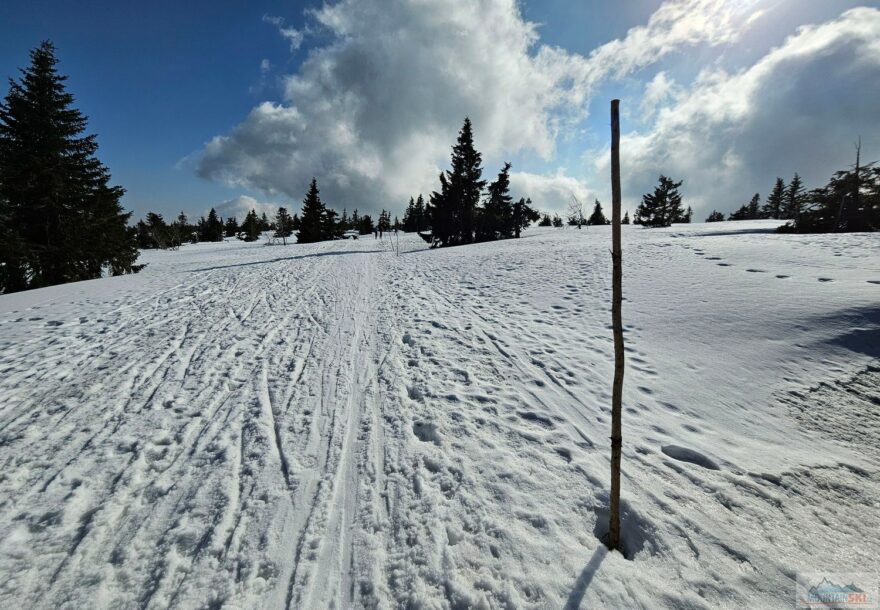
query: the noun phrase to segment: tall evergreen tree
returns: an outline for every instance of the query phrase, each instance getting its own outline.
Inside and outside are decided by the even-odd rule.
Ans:
[[[643,201],[636,210],[635,217],[635,223],[651,227],[668,227],[674,222],[691,222],[688,214],[682,206],[682,199],[678,189],[683,181],[675,182],[662,174],[659,178],[659,183],[653,192],[643,196]]]
[[[782,212],[786,189],[785,181],[781,178],[777,177],[775,184],[762,209],[762,216],[765,218],[778,219],[782,217]]]
[[[626,212],[625,212],[624,216],[621,222],[622,225],[629,225],[630,223],[630,219],[628,211]]]
[[[713,210],[713,212],[707,217],[706,222],[717,222],[724,221],[725,218],[723,213]]]
[[[411,232],[416,231],[415,204],[414,198],[411,197],[404,213],[403,222],[404,231]]]
[[[95,156],[98,146],[94,135],[83,135],[88,119],[73,106],[74,98],[65,88],[66,77],[58,73],[54,46],[48,40],[32,51],[30,67],[23,69],[20,81],[10,81],[8,94],[0,105],[0,198],[3,202],[0,212],[4,217],[0,239],[15,240],[14,253],[8,241],[0,245],[5,270],[0,291],[6,292],[98,277],[107,272],[115,275],[137,271],[137,230],[126,225],[131,213],[124,213],[119,202],[124,192],[122,187],[109,185],[110,172]]]
[[[781,217],[785,219],[792,220],[796,219],[799,214],[804,195],[804,189],[802,181],[799,175],[795,173],[793,178],[786,189],[783,201]]]
[[[481,155],[474,147],[471,121],[466,117],[451,155],[451,169],[440,175],[441,189],[431,194],[431,222],[433,234],[438,245],[453,245],[473,242],[474,237],[477,209],[485,182],[482,178]]]
[[[429,224],[427,216],[426,205],[422,194],[420,194],[416,200],[414,208],[416,231],[424,231],[429,228]]]
[[[302,214],[300,220],[300,227],[297,237],[298,243],[310,243],[320,241],[324,238],[326,209],[320,198],[316,179],[313,177],[308,191],[303,201]]]

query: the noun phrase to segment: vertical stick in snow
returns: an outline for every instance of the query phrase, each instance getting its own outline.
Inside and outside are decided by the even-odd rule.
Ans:
[[[624,346],[621,310],[622,306],[622,263],[621,240],[621,201],[619,143],[620,136],[619,125],[619,100],[611,100],[611,132],[612,216],[612,320],[614,351],[614,371],[612,401],[611,462],[611,492],[610,503],[609,548],[613,550],[620,550],[620,517],[619,513],[620,493],[620,473],[622,442],[621,421],[623,380],[624,376]]]

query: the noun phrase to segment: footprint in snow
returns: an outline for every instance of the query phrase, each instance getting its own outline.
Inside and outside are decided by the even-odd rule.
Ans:
[[[720,470],[719,466],[707,456],[697,451],[676,445],[663,445],[660,450],[668,456],[676,460],[693,464],[711,470]]]
[[[790,276],[782,274],[778,274],[778,275],[774,276],[779,279],[788,279]]]
[[[880,280],[867,280],[867,283],[871,284],[880,285]]]
[[[413,432],[417,438],[423,442],[432,442],[437,445],[441,445],[441,438],[435,423],[418,421],[413,423]]]
[[[717,263],[718,266],[727,267],[733,266],[731,264],[727,263]]]
[[[834,281],[833,278],[821,277],[819,277],[818,280],[820,282],[832,282]]]

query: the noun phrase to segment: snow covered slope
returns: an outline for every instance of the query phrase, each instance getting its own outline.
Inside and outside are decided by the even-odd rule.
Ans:
[[[531,230],[523,239],[430,252],[416,235],[400,236],[400,257],[392,253],[387,239],[269,247],[242,243],[208,244],[146,254],[144,273],[0,297],[0,607],[429,608],[792,607],[795,573],[807,570],[880,572],[880,238],[875,235],[781,236],[771,221],[684,225],[658,231],[625,226],[624,319],[628,349],[624,423],[625,538],[632,558],[608,553],[600,543],[607,501],[611,372],[609,228]]]

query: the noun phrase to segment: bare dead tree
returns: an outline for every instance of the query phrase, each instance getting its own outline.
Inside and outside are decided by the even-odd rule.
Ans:
[[[619,143],[620,139],[619,116],[619,99],[611,100],[611,168],[612,190],[612,324],[614,351],[614,371],[612,401],[611,460],[611,487],[609,536],[608,545],[611,550],[620,550],[620,485],[622,442],[622,394],[624,375],[624,346],[622,320],[622,260],[621,237],[621,200]]]
[[[852,198],[850,210],[858,210],[859,204],[859,192],[861,187],[860,182],[860,159],[861,139],[859,135],[858,141],[854,144],[856,151],[856,158],[853,175],[853,187],[851,193],[845,193],[842,195],[833,232],[838,232],[847,198]]]
[[[570,198],[571,200],[568,206],[568,216],[569,224],[574,224],[580,229],[582,225],[586,224],[582,202],[581,203],[574,193],[570,193]]]

